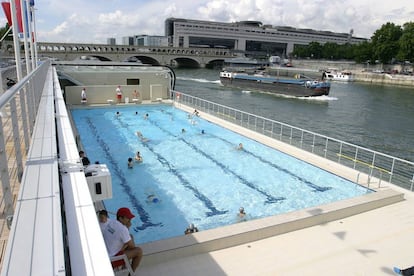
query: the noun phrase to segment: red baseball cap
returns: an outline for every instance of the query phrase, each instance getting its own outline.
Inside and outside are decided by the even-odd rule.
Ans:
[[[127,219],[131,219],[135,217],[132,213],[129,208],[124,207],[119,209],[118,208],[117,215],[117,216],[129,218]]]

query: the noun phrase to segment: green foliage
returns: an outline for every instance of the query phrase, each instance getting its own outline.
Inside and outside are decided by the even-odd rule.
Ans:
[[[399,40],[402,35],[402,30],[401,26],[393,24],[388,22],[375,32],[371,39],[371,42],[373,46],[373,50],[374,58],[382,63],[389,63],[397,54],[399,50]]]
[[[407,60],[413,62],[414,60],[414,22],[408,22],[403,25],[403,29],[402,34],[398,42],[399,42],[399,50],[397,54],[397,59],[401,61],[405,61]]]
[[[0,28],[0,39],[2,38],[4,34],[8,31],[9,27],[10,26],[6,23],[5,27]],[[4,40],[12,40],[12,37],[10,36],[6,36]],[[9,35],[11,33],[10,31]]]
[[[359,44],[343,44],[339,45],[335,43],[328,42],[322,45],[317,42],[312,42],[307,45],[296,45],[291,55],[298,58],[310,58],[319,59],[319,58],[336,60],[340,59],[351,60],[358,62],[365,62],[378,60],[382,63],[389,63],[395,61],[407,61],[414,62],[414,22],[405,23],[402,27],[393,23],[388,22],[375,32],[370,41],[365,41]]]

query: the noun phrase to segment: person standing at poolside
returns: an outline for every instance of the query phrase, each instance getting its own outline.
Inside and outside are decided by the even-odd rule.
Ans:
[[[108,253],[110,257],[116,256],[124,254],[130,259],[132,259],[132,268],[135,272],[141,261],[143,254],[142,249],[136,245],[132,237],[129,232],[129,229],[131,225],[131,220],[135,217],[128,208],[122,207],[117,212],[117,220],[110,220],[103,232],[103,236]]]
[[[116,89],[116,94],[118,103],[121,103],[122,99],[122,92],[121,87],[119,84],[118,87]]]
[[[134,99],[138,100],[140,96],[140,93],[136,90],[134,90],[133,95],[133,99]]]
[[[85,166],[85,167],[90,165],[90,161],[88,157],[85,156],[85,152],[81,150],[80,152],[79,150],[79,156],[82,162],[83,166]]]
[[[81,103],[85,103],[87,102],[86,89],[84,88],[82,88],[81,95]]]

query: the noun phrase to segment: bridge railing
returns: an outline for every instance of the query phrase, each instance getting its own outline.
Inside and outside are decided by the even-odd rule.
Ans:
[[[46,53],[73,52],[85,54],[89,53],[90,54],[97,55],[107,53],[141,54],[142,55],[148,54],[163,55],[174,55],[197,56],[220,56],[230,57],[234,55],[232,50],[217,48],[205,48],[193,47],[189,48],[181,47],[153,46],[122,45],[94,44],[66,43],[41,42],[37,42],[37,48],[39,53]]]
[[[172,96],[174,100],[225,120],[299,148],[338,163],[354,169],[369,176],[369,180],[374,178],[379,179],[378,188],[383,180],[413,191],[414,186],[414,163],[382,153],[336,139],[297,127],[242,111],[173,90]]]

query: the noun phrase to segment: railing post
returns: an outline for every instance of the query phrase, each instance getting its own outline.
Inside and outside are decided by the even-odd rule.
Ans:
[[[342,148],[343,144],[341,141],[340,146],[339,155],[338,159],[338,163],[340,163],[342,155]]]
[[[3,121],[1,113],[0,115],[0,170],[0,177],[2,186],[2,190],[4,202],[4,212],[6,216],[14,215],[13,214],[14,212],[13,207],[12,194],[11,192],[10,177],[8,169],[8,163],[6,154],[4,133],[6,133],[4,130],[3,125]]]
[[[301,134],[300,148],[302,149],[303,147],[303,136],[304,134],[302,129]]]
[[[23,162],[22,158],[21,147],[19,129],[19,124],[17,116],[16,100],[14,98],[10,100],[10,104],[11,120],[12,124],[13,138],[16,161],[18,181],[20,182],[23,174]]]
[[[25,154],[28,152],[30,144],[29,132],[29,128],[27,120],[28,120],[27,113],[27,108],[26,101],[25,99],[28,92],[27,89],[27,85],[25,85],[25,87],[21,90],[19,94],[20,98],[20,109],[23,132],[25,147]]]
[[[272,123],[271,128],[271,138],[273,138],[274,132],[274,122],[270,122]]]
[[[313,134],[313,139],[311,149],[312,147],[312,151],[310,152],[314,153],[315,141],[315,134]]]
[[[395,158],[393,158],[393,160],[390,172],[389,182],[391,183],[393,174],[394,172]],[[413,178],[414,180],[414,176],[413,174]],[[412,191],[412,188],[411,189]]]
[[[372,175],[375,163],[375,154],[374,152],[372,163],[371,161],[370,175],[371,177]]]
[[[283,126],[284,125],[280,124],[280,131],[279,138],[280,136],[279,140],[282,141],[283,130]]]
[[[358,152],[358,148],[356,148],[354,159],[354,165],[353,167],[355,170],[356,166]]]

